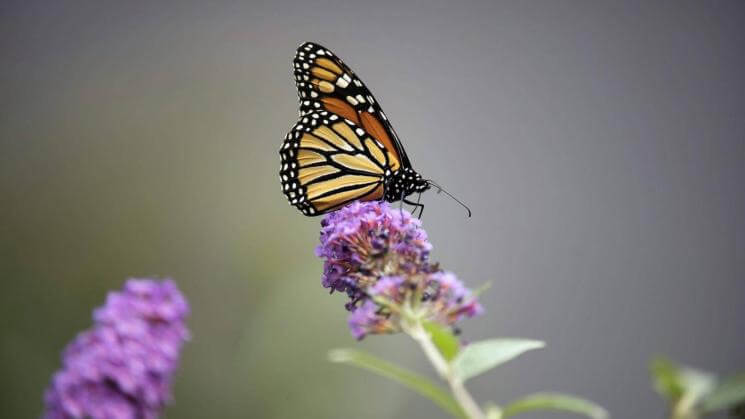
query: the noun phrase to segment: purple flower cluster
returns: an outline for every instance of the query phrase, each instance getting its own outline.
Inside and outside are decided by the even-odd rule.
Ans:
[[[181,346],[190,337],[184,321],[190,312],[188,303],[172,280],[129,279],[121,292],[110,292],[104,305],[94,311],[94,326],[78,335],[66,348],[62,355],[63,368],[54,375],[45,396],[45,418],[155,418],[170,398],[169,388],[172,375],[177,367]]]
[[[352,295],[373,284],[374,280],[382,276],[404,273],[413,274],[433,269],[428,263],[429,253],[432,247],[419,220],[412,217],[410,213],[399,210],[394,210],[385,202],[354,202],[326,216],[321,223],[320,244],[316,249],[316,255],[325,259],[322,285],[333,290],[346,291]]]
[[[367,290],[367,297],[362,304],[354,308],[348,319],[349,329],[358,340],[369,334],[395,333],[401,330],[401,309],[408,305],[409,310],[417,310],[422,320],[428,321],[450,326],[465,317],[472,317],[482,313],[483,309],[471,292],[451,272],[437,272],[428,274],[406,277],[398,276],[381,278]]]
[[[400,331],[401,309],[416,310],[420,318],[446,325],[452,325],[463,317],[472,317],[484,311],[474,295],[451,273],[442,272],[437,265],[429,262],[429,254],[432,248],[419,220],[411,216],[409,212],[391,208],[387,202],[355,202],[323,218],[319,245],[316,250],[317,255],[325,259],[322,286],[347,293],[350,299],[346,306],[351,311],[348,321],[352,334],[359,339],[369,334],[394,333]]]

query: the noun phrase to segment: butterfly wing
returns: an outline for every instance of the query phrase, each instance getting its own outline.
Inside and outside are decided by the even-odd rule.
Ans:
[[[367,87],[345,63],[328,49],[316,43],[304,42],[297,50],[292,65],[300,102],[300,117],[315,111],[325,110],[352,122],[363,129],[389,151],[392,158],[390,166],[394,172],[401,167],[410,168],[411,164],[399,139],[379,104]]]
[[[359,200],[365,201],[382,199],[384,194],[384,178],[391,173],[391,165],[394,159],[391,151],[352,121],[329,111],[308,111],[304,114],[287,135],[280,150],[281,162],[280,177],[283,191],[290,203],[306,215],[318,215],[332,211],[352,201]]]

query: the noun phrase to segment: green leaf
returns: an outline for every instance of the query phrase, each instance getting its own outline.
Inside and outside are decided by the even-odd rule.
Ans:
[[[458,353],[460,344],[457,338],[453,334],[450,329],[444,327],[436,323],[430,322],[424,322],[424,328],[430,335],[433,342],[443,356],[447,361],[451,361]]]
[[[364,369],[397,382],[431,400],[441,408],[455,417],[460,418],[466,417],[454,398],[447,392],[439,386],[435,384],[425,377],[367,353],[351,349],[335,349],[328,352],[328,358],[331,362],[347,364]]]
[[[680,368],[669,359],[662,357],[657,357],[650,363],[650,371],[653,381],[653,386],[658,393],[670,401],[678,400],[684,392],[684,388],[679,376],[680,374]]]
[[[504,409],[501,417],[506,418],[519,414],[536,410],[558,410],[581,414],[593,419],[604,419],[609,418],[608,412],[600,406],[590,401],[570,395],[555,393],[537,393],[525,397],[509,404]]]
[[[708,396],[705,396],[702,402],[702,409],[706,412],[711,412],[731,408],[738,404],[745,402],[745,373],[723,380]]]
[[[504,338],[500,338],[471,343],[464,348],[455,358],[452,362],[454,371],[463,381],[467,380],[501,364],[509,361],[527,351],[544,347],[545,343],[535,340]]]

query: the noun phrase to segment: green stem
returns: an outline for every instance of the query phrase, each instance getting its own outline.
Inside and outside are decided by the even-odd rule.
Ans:
[[[698,416],[695,412],[693,408],[695,401],[690,395],[685,395],[675,403],[672,409],[671,415],[671,419],[698,419]]]
[[[404,323],[404,331],[418,343],[440,377],[447,382],[454,397],[469,419],[485,419],[485,415],[479,406],[467,390],[464,385],[463,381],[455,375],[450,365],[445,359],[433,343],[429,334],[424,328],[420,318],[414,315],[410,315]],[[405,313],[410,310],[404,310]]]

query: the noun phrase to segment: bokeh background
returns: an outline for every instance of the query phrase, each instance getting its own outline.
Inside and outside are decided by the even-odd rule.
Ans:
[[[745,2],[614,2],[281,1],[217,2],[4,1],[0,7],[0,273],[0,404],[3,418],[38,417],[42,393],[59,362],[59,352],[78,331],[91,325],[90,311],[129,276],[172,276],[191,300],[193,341],[186,347],[167,418],[235,417],[410,418],[443,417],[439,410],[407,390],[364,372],[326,362],[328,348],[356,346],[431,374],[416,346],[402,337],[373,337],[357,344],[348,333],[342,296],[328,294],[320,285],[321,262],[313,255],[321,219],[303,217],[288,205],[279,190],[277,148],[298,114],[289,63],[299,42],[313,39],[336,51],[361,76],[384,105],[419,172],[437,180],[472,206],[473,219],[442,195],[426,193],[424,224],[435,246],[433,257],[472,286],[493,282],[483,299],[488,314],[463,324],[465,337],[517,336],[547,340],[548,346],[471,382],[476,398],[501,402],[538,390],[559,390],[585,396],[607,407],[618,418],[661,418],[666,410],[648,383],[647,361],[657,353],[722,374],[745,369],[745,116]]]

